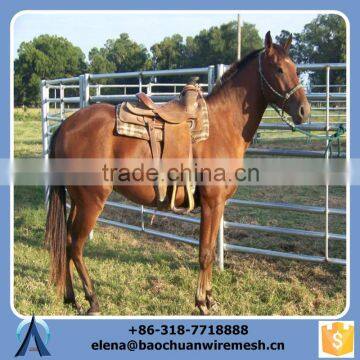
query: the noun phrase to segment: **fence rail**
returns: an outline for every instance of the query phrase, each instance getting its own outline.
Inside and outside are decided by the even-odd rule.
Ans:
[[[125,93],[128,89],[145,89],[154,101],[161,102],[170,100],[178,91],[182,83],[143,83],[144,79],[162,76],[199,75],[207,75],[207,84],[203,84],[210,93],[216,79],[220,77],[228,66],[219,63],[219,65],[200,68],[169,70],[103,74],[84,74],[77,77],[61,79],[43,80],[41,85],[43,156],[48,157],[49,138],[54,129],[65,119],[67,114],[75,109],[64,107],[78,103],[78,108],[82,108],[97,102],[121,102],[135,99],[135,95]],[[325,226],[324,231],[317,231],[239,223],[222,219],[218,235],[217,258],[220,269],[224,267],[224,251],[235,251],[298,260],[320,262],[326,262],[345,265],[347,260],[329,257],[329,242],[336,241],[342,242],[346,240],[346,234],[333,234],[329,232],[329,215],[346,216],[346,209],[329,208],[329,187],[326,186],[324,207],[304,205],[292,203],[282,203],[236,199],[229,199],[228,204],[265,209],[272,209],[324,215],[325,219]],[[240,245],[225,243],[224,236],[225,229],[234,228],[308,238],[310,237],[324,242],[324,256],[317,256],[254,248]],[[309,100],[317,104],[316,110],[325,110],[325,114],[318,115],[326,118],[324,122],[313,122],[302,125],[302,129],[310,131],[322,131],[328,133],[336,130],[340,124],[346,126],[344,122],[330,123],[332,117],[331,111],[346,111],[346,93],[329,92],[331,88],[343,89],[346,85],[330,85],[330,70],[346,70],[345,64],[299,64],[298,69],[302,71],[326,71],[326,84],[317,86],[325,89],[325,92],[312,92],[308,94]],[[192,224],[198,226],[200,221],[197,217],[180,215],[146,208],[121,202],[107,201],[105,206],[140,213],[140,225],[132,225],[111,219],[99,218],[99,222],[172,240],[193,244],[198,244],[198,240],[189,237],[181,236],[168,232],[151,229],[145,226],[144,215],[150,214]],[[309,150],[268,149],[249,148],[248,153],[264,155],[314,157],[323,157],[325,152]],[[138,79],[138,84],[94,84],[94,81],[104,79]],[[278,130],[290,130],[287,125],[280,123],[270,123],[262,121],[258,129],[267,131]],[[104,95],[100,93],[103,88],[124,89],[125,94]],[[154,87],[160,89],[166,86],[174,87],[172,92],[153,91]],[[78,96],[65,97],[65,91],[70,90],[78,92]],[[57,113],[50,113],[50,105],[60,109]],[[265,120],[275,118],[266,113]],[[346,113],[340,113],[337,117],[346,117]],[[321,109],[318,104],[325,104]],[[346,156],[342,152],[338,156]],[[53,97],[49,96],[52,89]],[[91,93],[94,88],[95,96]]]

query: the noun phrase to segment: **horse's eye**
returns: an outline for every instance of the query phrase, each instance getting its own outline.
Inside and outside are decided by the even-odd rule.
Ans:
[[[283,69],[280,67],[278,67],[277,70],[278,74],[283,74]]]

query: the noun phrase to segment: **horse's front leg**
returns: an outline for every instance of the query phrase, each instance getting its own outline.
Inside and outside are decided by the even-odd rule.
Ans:
[[[221,199],[211,199],[202,198],[201,203],[202,208],[201,213],[200,240],[199,258],[200,268],[198,283],[195,300],[195,305],[200,311],[201,315],[207,315],[213,303],[211,291],[212,291],[211,276],[212,278],[212,266],[215,259],[215,250],[218,231],[221,218],[223,214],[225,201]]]

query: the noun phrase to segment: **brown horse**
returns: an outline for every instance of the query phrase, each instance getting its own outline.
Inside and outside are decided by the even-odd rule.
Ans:
[[[193,155],[195,159],[214,158],[235,158],[242,159],[257,129],[268,103],[275,104],[291,116],[295,124],[299,124],[309,117],[310,107],[304,92],[300,85],[295,66],[288,54],[291,38],[283,45],[273,44],[269,31],[265,38],[265,48],[250,54],[240,61],[233,64],[224,74],[210,95],[206,97],[210,126],[210,134],[207,140],[200,142],[193,146]],[[99,305],[94,288],[83,258],[84,245],[99,216],[110,193],[115,190],[134,202],[147,206],[157,206],[155,186],[150,185],[132,186],[98,185],[100,186],[67,186],[71,202],[71,209],[66,224],[65,186],[51,186],[49,209],[46,230],[46,239],[50,249],[52,264],[52,279],[64,296],[64,301],[77,307],[73,287],[73,265],[75,265],[82,282],[86,299],[91,303],[87,315],[99,314]],[[99,158],[122,159],[130,158],[151,159],[150,147],[147,141],[124,136],[114,135],[115,106],[107,104],[96,104],[80,110],[68,118],[59,128],[52,140],[50,158]],[[200,270],[195,299],[195,304],[202,314],[208,314],[214,302],[211,295],[212,283],[212,267],[215,256],[215,247],[219,225],[224,209],[225,201],[233,195],[237,185],[198,185],[197,190],[198,206],[201,206],[200,246],[199,253]],[[178,191],[175,205],[180,206],[185,202],[185,193]]]

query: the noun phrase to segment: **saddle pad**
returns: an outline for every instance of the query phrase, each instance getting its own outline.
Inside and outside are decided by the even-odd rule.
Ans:
[[[195,124],[194,128],[191,131],[192,143],[198,143],[198,142],[206,140],[209,136],[209,122],[208,111],[205,99],[202,96],[199,100],[200,109],[197,111],[199,111],[199,115]]]

